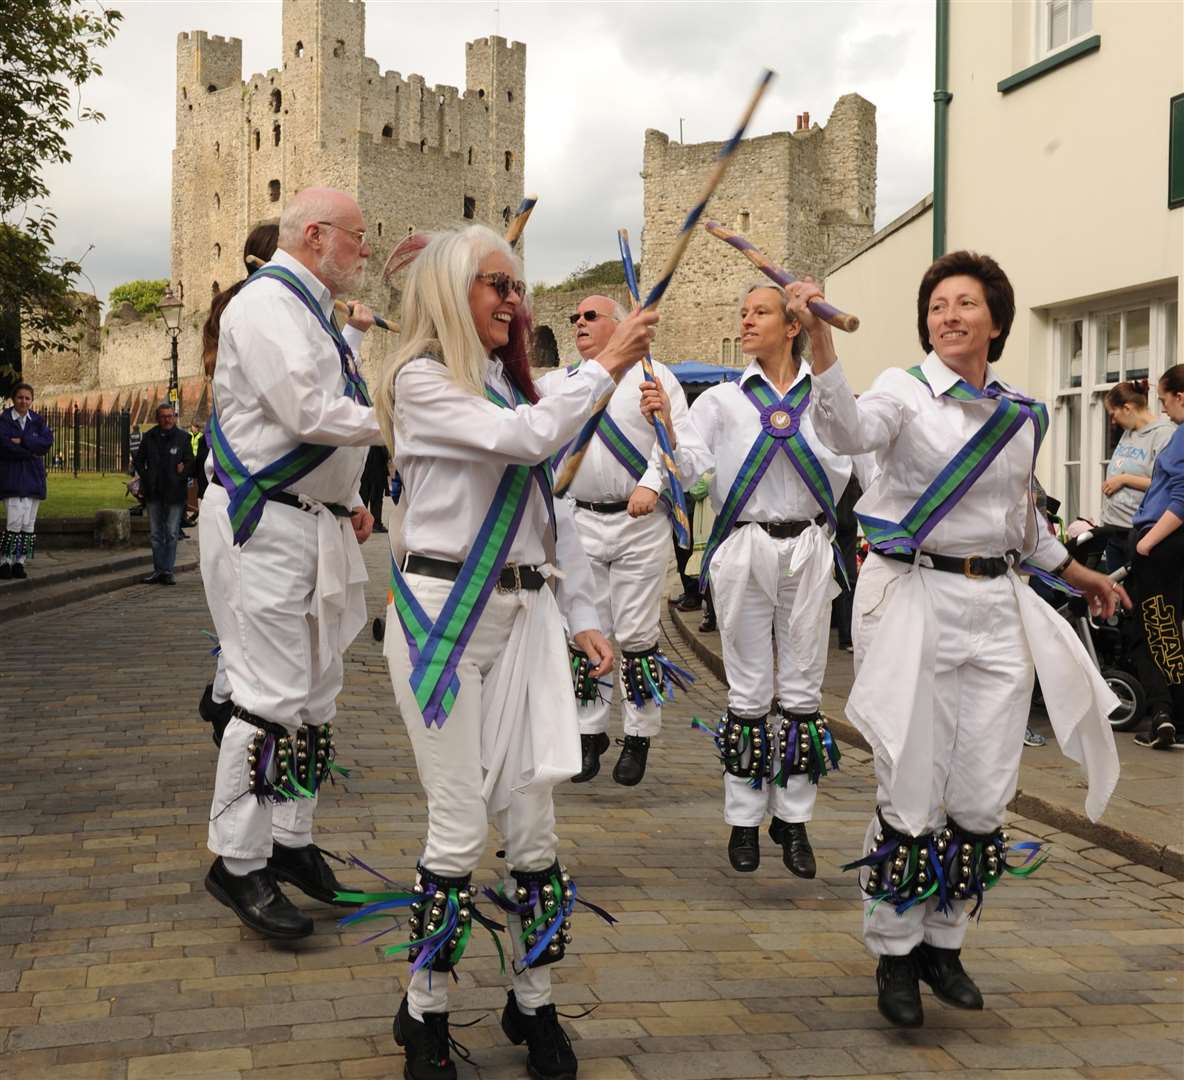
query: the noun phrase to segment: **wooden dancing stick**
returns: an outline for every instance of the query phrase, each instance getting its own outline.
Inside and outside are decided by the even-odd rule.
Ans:
[[[504,238],[511,247],[515,247],[538,200],[538,195],[529,195],[524,197],[514,217],[507,228]]]
[[[792,284],[798,280],[794,275],[776,266],[746,238],[712,221],[705,221],[702,226],[712,235],[724,241],[742,253],[768,277],[782,287]],[[858,316],[845,313],[824,301],[812,301],[807,305],[814,315],[838,329],[848,332],[854,332],[861,326]]]
[[[695,227],[703,213],[710,198],[719,185],[737,150],[753,114],[774,76],[774,72],[765,68],[734,133],[720,150],[699,199],[684,220],[672,251],[660,276],[640,306],[643,310],[656,307],[668,287],[676,269],[686,250]],[[603,412],[611,397],[611,393],[601,399],[592,415],[574,440],[555,485],[555,495],[564,495],[581,463]]]
[[[671,438],[664,417],[655,412],[650,419],[655,431],[670,489],[673,521],[677,541],[680,547],[687,548],[691,546],[691,535],[689,515],[686,508],[685,497],[674,460]],[[629,242],[627,229],[618,229],[618,238],[626,282],[636,305],[640,301],[639,288]],[[658,380],[653,367],[651,354],[647,353],[641,362],[645,379],[656,384]]]
[[[372,312],[374,323],[377,327],[390,332],[399,333],[398,324]],[[352,317],[353,312],[352,305],[340,299],[334,299],[334,310],[346,320]],[[244,258],[247,263],[256,267],[262,267],[266,265],[265,261],[253,255],[248,255]]]

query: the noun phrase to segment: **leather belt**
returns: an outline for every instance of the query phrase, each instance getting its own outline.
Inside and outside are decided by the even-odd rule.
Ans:
[[[736,529],[749,525],[755,525],[765,531],[774,539],[795,538],[813,525],[823,525],[825,521],[825,516],[821,514],[811,521],[795,521],[775,522],[753,521],[737,521],[732,528]]]
[[[547,579],[533,566],[508,563],[503,568],[495,586],[499,592],[537,591],[543,588]],[[403,569],[404,573],[431,577],[444,580],[455,580],[459,575],[462,565],[456,562],[428,557],[420,555],[411,554],[406,557]]]
[[[591,502],[577,499],[575,500],[577,507],[599,514],[614,514],[626,511],[628,507],[628,501],[608,502]]]
[[[312,512],[312,508],[303,503],[298,496],[284,491],[273,491],[265,495],[266,501],[274,502],[303,510],[307,512]],[[346,518],[351,517],[351,511],[343,505],[334,503],[323,503],[326,509],[330,511],[334,516]],[[212,483],[218,486],[223,487],[216,471],[213,476]]]
[[[944,556],[922,550],[921,555],[922,560],[928,559],[928,563],[921,561],[918,565],[944,572],[961,574],[969,578],[995,578],[1005,575],[1012,565],[1019,563],[1019,553],[1014,551],[1003,557],[986,557],[978,556],[960,557]],[[914,556],[906,554],[890,554],[876,552],[885,558],[913,565]]]

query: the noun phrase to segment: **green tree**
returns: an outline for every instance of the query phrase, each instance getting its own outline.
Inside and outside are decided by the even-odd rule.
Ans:
[[[158,280],[136,280],[119,285],[111,290],[108,301],[110,308],[113,310],[126,301],[131,303],[139,314],[151,314],[157,311],[159,302],[169,285],[168,278]]]
[[[12,358],[12,327],[15,319],[24,319],[25,345],[34,352],[67,347],[62,335],[69,332],[75,318],[75,305],[70,296],[73,281],[80,268],[75,261],[55,259],[51,254],[56,218],[43,202],[50,193],[42,175],[45,165],[70,162],[67,134],[78,122],[102,121],[103,115],[80,104],[81,85],[102,72],[94,56],[113,38],[122,14],[97,8],[84,0],[7,0],[0,24],[0,144],[5,148],[0,157],[0,332],[0,383],[19,374],[19,335],[15,363]]]

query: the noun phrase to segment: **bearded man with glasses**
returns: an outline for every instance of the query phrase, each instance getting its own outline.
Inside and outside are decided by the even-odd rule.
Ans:
[[[623,376],[567,493],[575,501],[574,520],[594,573],[601,630],[617,640],[621,655],[618,677],[604,687],[588,677],[589,661],[572,645],[572,665],[581,729],[582,769],[572,782],[590,782],[600,771],[600,756],[609,748],[608,721],[617,682],[621,689],[624,739],[612,779],[626,787],[640,783],[645,774],[651,739],[659,734],[666,678],[659,646],[660,609],[667,566],[671,557],[672,533],[666,502],[662,499],[663,474],[654,430],[639,409],[643,372],[640,363]],[[583,361],[594,359],[604,349],[626,312],[608,296],[593,295],[582,301],[569,319],[575,329],[576,346]],[[655,373],[671,400],[673,442],[687,419],[687,405],[681,385],[665,365],[654,362]],[[539,383],[542,394],[554,393],[579,365],[546,374]]]

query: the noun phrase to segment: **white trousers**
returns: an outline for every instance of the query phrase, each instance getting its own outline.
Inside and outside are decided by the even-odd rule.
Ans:
[[[31,534],[35,532],[35,523],[40,500],[30,497],[9,497],[5,499],[6,515],[5,529],[10,532]],[[0,563],[23,563],[27,557],[23,551],[14,557],[5,555],[0,558]]]
[[[912,779],[929,792],[929,811],[925,832],[944,826],[947,815],[973,833],[987,833],[999,827],[1017,786],[1024,731],[1029,717],[1034,671],[1012,585],[1006,578],[976,579],[939,571],[913,570],[924,575],[924,586],[937,624],[933,708],[933,773]],[[905,955],[923,940],[940,948],[959,949],[966,934],[969,905],[956,902],[952,916],[938,914],[934,898],[899,915],[889,904],[865,905],[864,936],[867,947],[874,955]],[[854,598],[853,635],[857,676],[890,598],[890,587],[900,572],[891,563],[873,556],[863,566]],[[890,767],[882,755],[875,755],[878,805],[887,823],[903,832],[908,832],[893,809],[889,788]],[[873,818],[863,851],[868,850],[879,823]]]
[[[253,536],[243,546],[234,546],[224,488],[210,485],[198,523],[203,584],[220,645],[218,690],[227,689],[235,704],[294,733],[301,724],[319,725],[334,719],[343,679],[343,662],[339,652],[321,666],[312,597],[317,580],[318,542],[316,516],[294,507],[268,503]],[[233,719],[226,729],[220,749],[209,823],[208,846],[213,853],[236,858],[267,858],[274,838],[289,847],[309,844],[316,799],[279,804],[261,803],[247,793],[246,747],[256,727]]]
[[[637,652],[652,649],[659,640],[660,617],[666,570],[671,555],[672,534],[669,520],[660,505],[654,512],[641,518],[631,518],[628,513],[602,514],[575,507],[574,517],[580,538],[592,566],[600,628],[605,635],[615,639],[620,650]],[[653,737],[661,730],[661,706],[648,699],[641,708],[626,697],[621,687],[623,730],[626,735]],[[620,681],[618,664],[611,686],[601,688],[602,700],[578,707],[581,734],[606,733],[611,706]]]
[[[505,845],[507,870],[543,871],[555,862],[557,847],[552,788],[580,769],[579,740],[562,628],[553,594],[546,588],[536,592],[492,593],[457,667],[460,688],[444,727],[426,727],[409,681],[412,667],[405,636],[393,605],[388,608],[385,647],[395,698],[408,731],[428,806],[427,838],[420,864],[440,876],[453,877],[474,873],[484,851],[491,812]],[[448,975],[420,970],[413,975],[409,988],[409,1006],[418,1013],[447,1011]],[[530,1009],[551,1000],[550,967],[546,966],[511,976],[517,999]],[[430,619],[436,619],[454,583],[409,573],[407,582]],[[515,918],[509,919],[516,960],[522,956]],[[508,873],[505,884],[511,895],[515,883]]]
[[[733,533],[717,551],[711,566],[711,584],[720,623],[723,657],[728,684],[728,707],[738,716],[753,718],[768,715],[775,697],[786,710],[811,713],[819,707],[825,668],[831,604],[830,547],[819,529],[810,529],[800,537],[775,540],[752,524]],[[767,813],[788,822],[808,822],[812,816],[818,788],[804,775],[790,776],[785,788],[766,783],[757,791],[743,779],[725,774],[725,822],[732,826],[758,826]],[[751,573],[750,567],[766,564],[767,575]],[[803,544],[815,546],[813,552],[796,551]],[[780,718],[768,721],[774,729]]]

